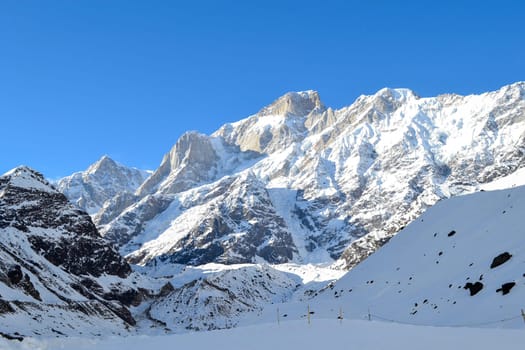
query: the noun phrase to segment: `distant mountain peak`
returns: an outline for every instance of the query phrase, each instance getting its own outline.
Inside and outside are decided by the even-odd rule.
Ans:
[[[93,164],[87,169],[86,173],[95,173],[101,171],[106,171],[114,169],[120,165],[115,161],[107,155],[103,155],[98,161]]]
[[[77,204],[81,209],[85,210],[90,214],[95,214],[103,205],[105,201],[120,193],[125,192],[133,193],[144,181],[150,175],[148,172],[134,168],[130,168],[115,161],[107,155],[103,155],[98,161],[93,164],[85,171],[75,173],[58,181],[57,185],[59,190],[64,193],[69,200]]]
[[[402,102],[412,98],[417,99],[421,98],[413,91],[413,90],[405,88],[390,88],[387,87],[380,89],[374,96],[386,98],[396,100]]]
[[[298,116],[305,116],[317,109],[320,113],[326,109],[321,100],[317,91],[307,90],[308,91],[294,92],[289,92],[275,100],[273,103],[259,111],[258,115],[262,116],[271,115]]]
[[[44,177],[41,173],[27,166],[20,166],[13,169],[4,174],[2,177],[7,178],[10,185],[16,187],[27,189],[34,189],[49,192],[57,192],[53,187]]]

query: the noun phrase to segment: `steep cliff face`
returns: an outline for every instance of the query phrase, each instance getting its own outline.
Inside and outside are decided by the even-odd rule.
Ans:
[[[0,321],[2,332],[21,335],[63,335],[98,334],[102,331],[109,334],[119,334],[131,331],[136,322],[127,307],[138,304],[150,293],[134,286],[144,278],[133,273],[130,267],[110,244],[101,238],[89,215],[74,206],[39,173],[27,167],[19,167],[0,177],[0,302],[2,306]]]
[[[525,147],[525,83],[516,83],[485,94],[468,96],[450,95],[422,98],[408,89],[383,89],[372,95],[359,97],[352,105],[336,110],[324,107],[317,93],[311,91],[286,94],[258,113],[235,123],[226,124],[210,136],[193,133],[185,134],[167,155],[154,175],[141,186],[135,195],[111,200],[94,219],[103,235],[119,245],[132,261],[145,264],[157,256],[191,264],[210,262],[234,263],[262,259],[269,262],[328,263],[338,260],[337,267],[348,268],[359,262],[426,209],[441,199],[475,191],[479,186],[514,172],[523,166]],[[159,242],[168,248],[159,249]]]

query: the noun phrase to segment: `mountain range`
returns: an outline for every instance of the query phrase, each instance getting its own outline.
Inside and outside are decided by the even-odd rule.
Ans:
[[[102,208],[92,215],[103,236],[117,245],[131,263],[144,265],[156,260],[168,263],[199,265],[213,262],[226,264],[266,262],[274,264],[286,262],[328,264],[348,269],[370,254],[426,209],[442,199],[475,191],[480,185],[512,173],[523,166],[524,138],[525,133],[524,100],[525,83],[514,83],[494,92],[467,96],[449,94],[423,99],[409,89],[383,89],[370,96],[361,96],[350,106],[335,110],[325,107],[316,91],[288,93],[253,115],[234,123],[224,125],[210,136],[194,132],[185,133],[164,157],[159,167],[141,184],[129,180],[129,174],[144,174],[121,168],[99,166],[111,160],[103,158],[84,173],[77,173],[72,177],[85,179],[97,172],[98,178],[114,180],[86,186],[100,188],[96,196],[81,195],[85,208]],[[69,185],[75,181],[70,177],[59,181],[59,188],[77,204],[80,191]],[[90,197],[107,199],[89,201]],[[134,184],[122,191],[127,184]]]
[[[525,195],[522,188],[498,190],[524,184],[525,85],[522,81],[482,95],[461,96],[450,94],[424,99],[408,89],[383,89],[372,95],[359,97],[352,105],[335,110],[325,106],[316,91],[288,93],[255,114],[222,127],[210,136],[191,131],[181,136],[154,172],[125,167],[105,156],[87,169],[53,183],[32,168],[20,167],[0,176],[0,335],[13,338],[31,336],[158,334],[232,327],[276,320],[305,318],[305,305],[311,305],[318,317],[338,317],[338,311],[357,319],[368,317],[406,323],[440,325],[495,324],[516,327],[523,282],[522,253],[519,230],[519,215]]]

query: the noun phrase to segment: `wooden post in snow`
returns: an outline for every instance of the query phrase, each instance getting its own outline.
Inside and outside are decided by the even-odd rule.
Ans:
[[[521,315],[525,323],[525,312],[522,308],[521,310]]]
[[[277,322],[279,326],[280,324],[280,315],[279,308],[277,308]]]
[[[307,310],[307,319],[309,326],[311,322],[310,315],[310,307],[308,303]]]
[[[339,314],[338,318],[340,322],[340,324],[342,324],[343,316],[342,308],[341,306],[339,310]]]

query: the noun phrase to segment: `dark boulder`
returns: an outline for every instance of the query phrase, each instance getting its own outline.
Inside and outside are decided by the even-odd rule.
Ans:
[[[499,266],[507,262],[512,256],[512,255],[507,252],[505,252],[495,257],[492,262],[490,266],[491,269]]]
[[[473,296],[480,292],[483,288],[484,287],[483,283],[479,282],[474,282],[476,283],[467,282],[463,288],[470,291],[470,295]]]
[[[504,295],[508,294],[510,291],[516,284],[515,282],[508,282],[503,284],[502,284],[501,288],[497,289],[496,292],[501,292],[503,296]]]

